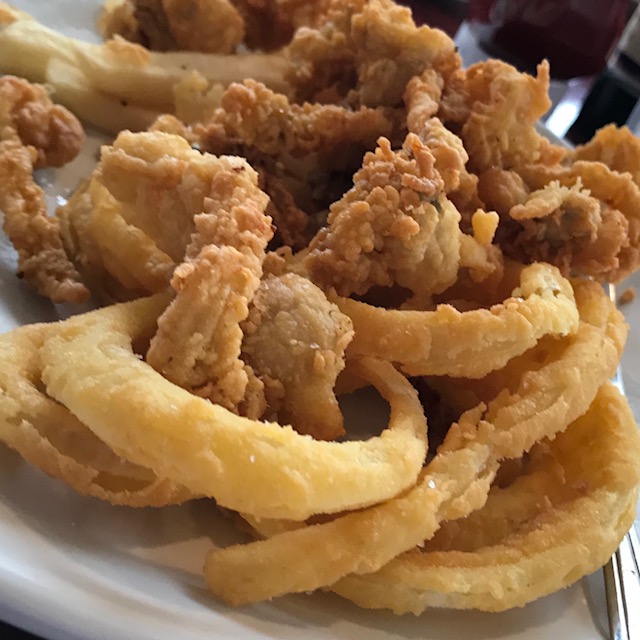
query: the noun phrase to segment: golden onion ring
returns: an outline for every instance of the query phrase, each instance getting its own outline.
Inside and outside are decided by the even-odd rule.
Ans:
[[[236,545],[210,552],[205,562],[205,577],[212,592],[228,602],[238,604],[331,585],[344,575],[375,572],[399,554],[432,537],[442,520],[466,515],[484,503],[499,460],[505,458],[518,458],[541,438],[555,435],[588,409],[599,388],[615,371],[624,342],[626,326],[623,318],[597,284],[581,283],[576,286],[579,307],[585,318],[580,324],[577,334],[565,337],[538,370],[524,372],[515,394],[501,393],[487,405],[482,404],[465,413],[457,424],[453,425],[434,459],[426,466],[416,486],[405,494],[383,504],[343,516],[327,523],[298,528],[246,545]]]
[[[302,520],[315,513],[330,513],[364,506],[393,497],[415,482],[426,454],[426,423],[419,400],[411,385],[389,364],[367,359],[353,365],[359,375],[372,382],[391,406],[390,423],[380,436],[368,440],[339,443],[317,441],[278,424],[245,419],[173,385],[136,356],[131,345],[140,334],[152,331],[168,300],[160,295],[78,316],[58,325],[55,335],[43,345],[44,379],[48,392],[65,405],[117,453],[189,488],[194,493],[213,497],[223,506],[258,516]]]
[[[397,363],[405,373],[412,375],[447,375],[459,377],[480,378],[493,370],[502,368],[508,360],[534,346],[541,337],[548,334],[562,336],[575,332],[578,322],[578,314],[571,285],[554,266],[540,263],[523,268],[521,275],[520,285],[506,301],[490,308],[461,312],[450,305],[440,305],[433,311],[391,310],[375,307],[362,302],[333,295],[329,297],[354,322],[355,336],[348,349],[348,353],[379,358]]]
[[[564,479],[556,478],[552,466],[541,470],[555,486],[551,505],[538,490],[541,479],[535,476],[502,490],[498,495],[499,506],[495,508],[490,497],[485,509],[490,513],[483,523],[482,511],[467,524],[460,524],[467,539],[484,535],[483,527],[500,518],[511,523],[512,529],[493,541],[491,531],[485,533],[490,539],[470,550],[457,550],[455,537],[451,544],[453,548],[428,552],[415,549],[399,557],[375,574],[348,577],[332,587],[334,591],[366,608],[390,608],[397,614],[412,612],[417,615],[428,607],[440,607],[497,611],[519,606],[565,587],[603,565],[614,551],[633,522],[640,479],[637,462],[640,451],[640,435],[626,399],[611,385],[605,384],[600,390],[590,409],[548,446],[564,470]],[[529,502],[527,516],[517,523],[505,508],[513,504],[515,500]]]
[[[150,470],[128,462],[117,456],[84,425],[64,407],[49,398],[39,389],[42,366],[39,348],[58,326],[39,324],[21,328],[0,337],[0,440],[18,452],[24,459],[52,477],[64,481],[81,494],[93,496],[115,504],[139,507],[176,504],[194,497],[192,493],[176,483],[157,477]]]

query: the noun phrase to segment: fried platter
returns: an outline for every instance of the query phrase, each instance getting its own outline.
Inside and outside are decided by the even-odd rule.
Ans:
[[[209,498],[253,533],[255,541],[210,550],[203,573],[212,595],[234,605],[327,588],[363,607],[418,614],[430,607],[503,611],[561,589],[605,563],[633,522],[640,483],[640,435],[626,400],[609,382],[620,362],[628,326],[601,286],[635,273],[640,261],[640,143],[627,130],[609,126],[575,151],[550,143],[534,126],[548,108],[549,66],[542,60],[534,78],[494,59],[463,68],[452,40],[439,30],[415,25],[409,11],[388,0],[305,0],[193,2],[188,13],[174,0],[108,1],[99,24],[106,42],[93,46],[56,33],[0,2],[0,96],[0,202],[6,234],[17,251],[19,275],[50,301],[77,304],[91,299],[96,309],[53,324],[23,326],[0,336],[0,440],[38,468],[81,493],[119,505],[156,507]],[[33,171],[65,164],[77,155],[85,138],[79,118],[114,135],[67,203],[50,213]],[[340,398],[368,385],[390,405],[386,428],[359,439],[343,416]]]

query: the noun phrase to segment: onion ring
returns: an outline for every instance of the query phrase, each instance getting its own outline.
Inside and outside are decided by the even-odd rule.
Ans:
[[[402,496],[360,512],[349,514],[327,523],[298,528],[248,545],[235,545],[209,553],[205,563],[205,577],[212,592],[232,604],[247,603],[291,592],[307,591],[332,584],[342,575],[374,572],[400,553],[432,537],[442,520],[466,515],[484,503],[499,460],[505,458],[518,458],[541,438],[555,435],[588,409],[599,388],[614,372],[623,346],[626,326],[623,317],[595,283],[577,283],[578,306],[585,317],[575,335],[566,337],[539,370],[524,372],[515,394],[501,393],[487,405],[481,404],[466,413],[451,428],[436,457],[427,465],[416,486]]]
[[[461,312],[450,305],[439,305],[434,311],[388,310],[333,294],[328,297],[353,321],[355,334],[347,352],[353,355],[365,355],[398,363],[403,371],[411,375],[449,375],[459,377],[480,378],[493,370],[502,368],[508,360],[534,346],[541,337],[547,334],[562,336],[575,332],[578,322],[578,314],[571,285],[555,267],[541,263],[525,267],[521,274],[520,285],[506,301],[490,308]]]
[[[149,470],[130,463],[117,456],[65,408],[48,397],[39,389],[41,369],[39,349],[58,325],[31,325],[0,336],[0,440],[18,452],[24,459],[52,477],[64,481],[79,493],[99,498],[114,504],[136,507],[157,506],[180,503],[195,497],[192,493],[176,483],[157,477]]]
[[[565,488],[557,490],[553,505],[545,504],[539,491],[531,491],[541,478],[525,478],[502,491],[501,499],[509,505],[516,499],[538,503],[536,509],[530,504],[531,514],[500,539],[470,550],[448,550],[425,552],[416,549],[401,556],[375,574],[364,576],[350,576],[331,588],[364,608],[391,608],[397,614],[409,612],[420,614],[426,607],[440,607],[500,611],[525,604],[564,587],[603,565],[614,551],[633,522],[640,478],[636,461],[640,453],[640,436],[627,400],[610,384],[604,384],[589,411],[575,422],[549,446],[563,464]],[[477,518],[468,523],[477,533],[483,522]],[[551,469],[543,469],[541,473],[558,482]],[[485,509],[492,512],[491,497]],[[575,451],[584,452],[585,456],[573,456]]]
[[[167,304],[166,296],[156,296],[78,316],[59,325],[55,334],[43,347],[44,381],[50,394],[64,404],[115,451],[130,460],[154,470],[159,476],[171,478],[198,494],[214,497],[222,506],[264,517],[304,519],[314,513],[335,512],[367,505],[392,497],[415,482],[426,454],[426,427],[421,405],[411,385],[389,364],[368,359],[357,365],[358,374],[373,382],[392,407],[389,425],[380,436],[361,442],[320,442],[277,424],[245,419],[173,385],[136,356],[130,344],[140,333],[148,333]]]

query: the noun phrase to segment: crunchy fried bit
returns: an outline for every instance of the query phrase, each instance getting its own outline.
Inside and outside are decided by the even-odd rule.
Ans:
[[[492,244],[498,226],[499,218],[497,212],[487,212],[479,208],[471,217],[473,235],[462,234],[460,250],[460,269],[468,268],[468,275],[472,282],[477,283],[484,282],[488,279],[500,280],[504,271],[504,263],[502,251],[497,245]]]
[[[428,69],[420,76],[415,76],[408,81],[403,97],[407,112],[407,126],[410,131],[419,135],[428,120],[435,116],[438,111],[442,93],[443,82],[441,77],[432,69]]]
[[[283,240],[289,240],[296,249],[304,247],[318,228],[312,218],[325,213],[330,203],[338,199],[346,188],[365,151],[373,149],[379,136],[398,137],[400,119],[396,113],[388,109],[363,107],[354,110],[334,105],[310,104],[293,104],[283,95],[275,93],[260,83],[249,80],[242,84],[233,84],[224,93],[220,108],[205,126],[197,128],[202,149],[216,154],[233,153],[244,156],[264,177],[263,186],[272,199],[274,220]],[[293,228],[287,229],[289,221],[296,223]]]
[[[620,305],[624,305],[629,304],[635,300],[637,294],[635,287],[628,287],[619,295],[618,301]]]
[[[627,241],[628,223],[623,215],[590,195],[579,182],[570,187],[561,186],[558,182],[551,182],[539,190],[532,192],[524,203],[515,206],[508,212],[513,223],[507,223],[502,227],[503,235],[499,242],[510,257],[525,257],[525,261],[544,261],[556,265],[565,274],[589,274],[600,279],[606,279],[607,274],[613,272],[618,266],[618,256]]]
[[[331,209],[327,227],[321,230],[311,243],[309,253],[303,262],[312,279],[324,287],[334,287],[341,295],[364,294],[373,286],[390,286],[394,283],[407,288],[417,295],[425,295],[441,279],[435,275],[447,273],[443,280],[455,279],[458,259],[456,255],[459,214],[442,195],[444,183],[436,169],[434,156],[415,134],[409,134],[401,151],[393,152],[387,139],[381,139],[375,153],[366,154],[362,167],[353,177],[354,186]],[[446,226],[448,237],[439,237]],[[452,253],[445,256],[442,252],[445,248]]]
[[[247,318],[249,305],[259,285],[266,246],[272,235],[271,221],[264,213],[268,197],[258,189],[256,173],[240,158],[212,158],[209,163],[219,165],[211,180],[211,189],[203,204],[203,211],[195,217],[195,232],[186,252],[187,259],[175,269],[171,284],[178,295],[158,320],[158,330],[151,342],[147,355],[148,362],[173,382],[232,411],[237,411],[245,396],[251,378],[239,354],[243,335],[239,324]]]
[[[533,189],[541,189],[550,182],[557,181],[564,187],[571,187],[580,183],[600,204],[600,214],[591,217],[591,224],[597,225],[596,236],[580,265],[576,265],[575,273],[593,276],[601,281],[618,282],[637,269],[640,262],[640,187],[634,182],[631,174],[614,171],[601,162],[577,161],[569,166],[526,165],[518,170],[527,185]],[[585,240],[582,217],[573,215],[562,220],[562,231],[559,235],[555,230],[550,233],[557,243],[568,233],[577,233],[579,237],[576,241],[583,244]],[[550,247],[547,237],[543,234],[544,246]],[[541,236],[535,236],[534,246]]]
[[[130,41],[139,43],[150,49],[159,51],[186,50],[214,53],[231,53],[244,38],[244,21],[232,4],[227,0],[123,0],[119,2],[112,2],[107,4],[99,22],[100,29],[106,38],[120,36]]]
[[[537,78],[517,71],[514,67],[497,60],[489,60],[474,65],[467,70],[466,77],[470,113],[461,130],[464,145],[471,158],[470,169],[475,172],[481,172],[493,167],[511,169],[525,164],[536,163],[552,164],[560,160],[566,153],[565,149],[553,145],[535,130],[535,124],[551,105],[548,95],[549,77],[549,68],[546,62],[539,65]]]
[[[631,174],[635,183],[640,186],[640,141],[631,131],[628,127],[617,127],[613,123],[596,132],[595,136],[586,144],[576,147],[569,156],[570,161],[600,161],[611,169],[620,173],[627,172]]]
[[[243,325],[245,335],[242,347],[242,357],[264,382],[268,405],[279,422],[292,425],[298,432],[312,435],[316,439],[333,440],[344,433],[342,414],[333,390],[337,376],[344,367],[344,352],[353,334],[352,323],[334,304],[329,302],[322,291],[308,280],[295,274],[289,273],[279,277],[270,275],[263,280],[254,298],[248,319]]]
[[[19,272],[38,292],[56,302],[82,302],[88,299],[89,293],[64,251],[60,237],[58,220],[48,216],[44,193],[33,179],[34,168],[49,166],[62,166],[77,155],[84,139],[83,129],[75,117],[65,109],[52,103],[45,88],[11,76],[0,77],[0,208],[4,213],[4,229],[19,254]]]

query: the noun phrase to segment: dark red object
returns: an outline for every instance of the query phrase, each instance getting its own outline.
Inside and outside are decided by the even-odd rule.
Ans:
[[[468,19],[471,28],[479,43],[490,55],[502,58],[527,71],[532,71],[544,57],[550,61],[552,77],[559,79],[565,79],[596,74],[603,68],[624,27],[630,0],[470,0]]]

